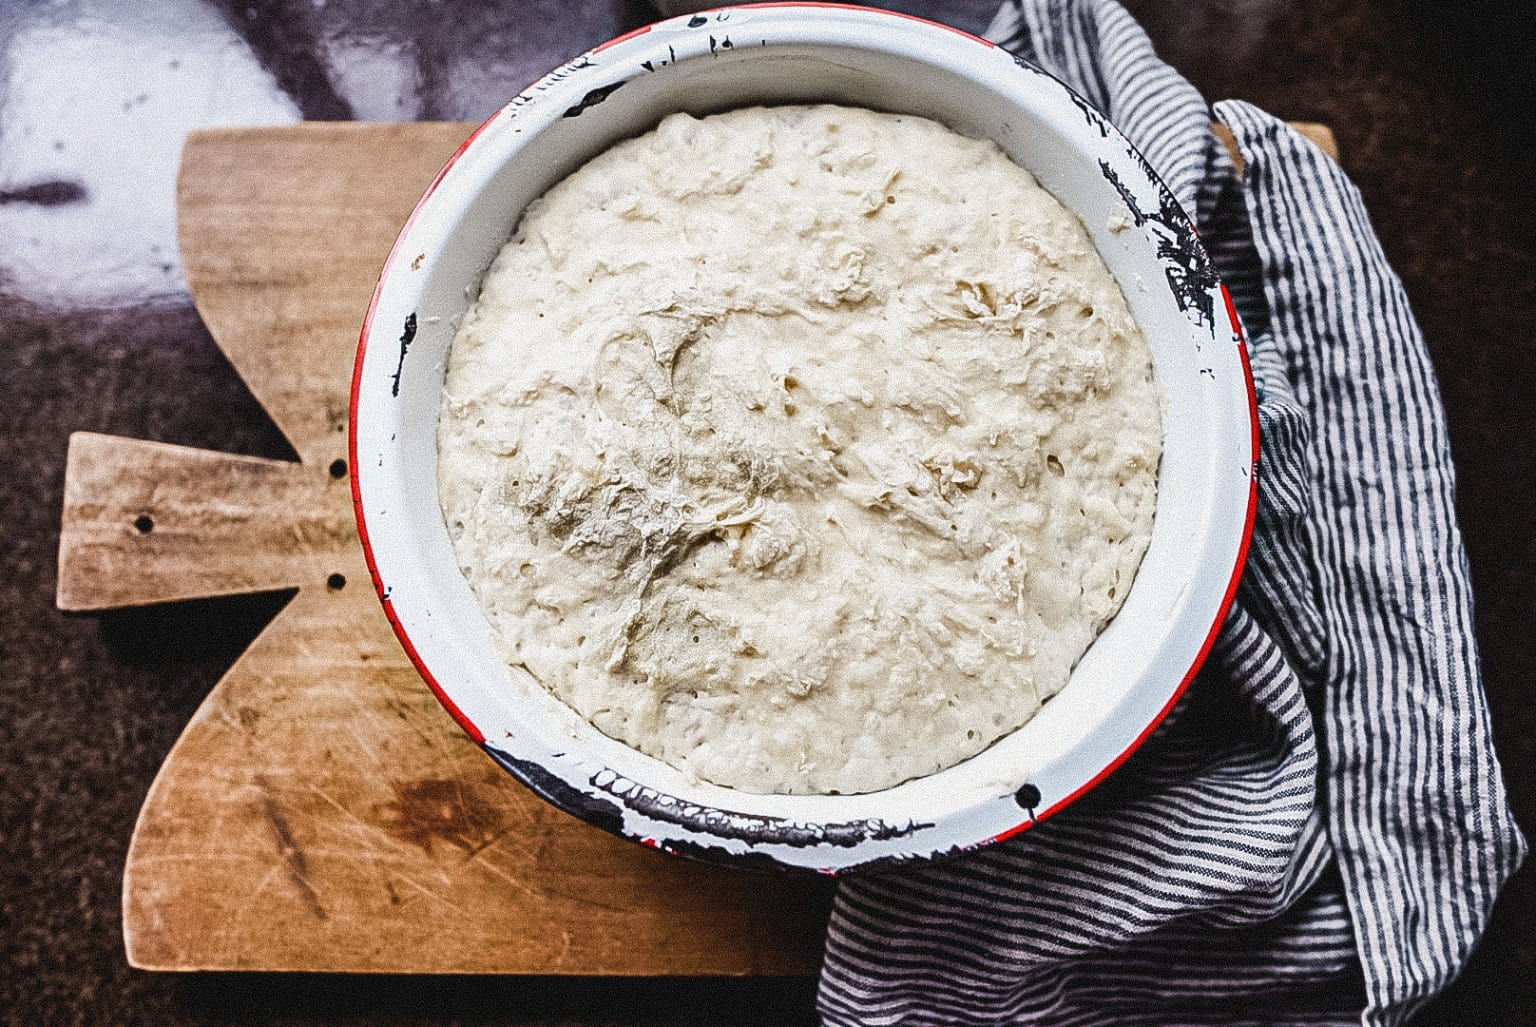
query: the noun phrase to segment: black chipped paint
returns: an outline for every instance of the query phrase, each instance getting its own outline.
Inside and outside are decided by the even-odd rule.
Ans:
[[[1037,822],[1037,809],[1043,800],[1042,795],[1038,787],[1026,782],[1016,790],[1013,796],[1015,803],[1027,812],[1028,818],[1027,824],[1032,828]]]
[[[757,871],[780,873],[804,872],[807,868],[797,867],[782,863],[764,852],[750,852],[738,853],[721,846],[713,846],[685,840],[668,840],[657,844],[668,854],[704,862]]]
[[[590,90],[579,103],[569,108],[564,112],[563,117],[568,118],[578,117],[587,110],[598,105],[606,100],[625,84],[625,79],[609,85]]]
[[[1050,72],[1016,53],[1010,54],[1018,67],[1049,79],[1063,88],[1070,100],[1084,116],[1087,124],[1097,132],[1101,138],[1108,138],[1112,127],[1103,112],[1069,85]]]
[[[598,66],[587,56],[583,55],[551,73],[511,101],[504,109],[510,114],[515,113],[520,108],[535,101],[540,95],[577,72]]]
[[[1098,162],[1102,174],[1116,190],[1130,212],[1135,226],[1141,227],[1150,225],[1157,240],[1157,257],[1166,262],[1165,272],[1169,286],[1180,308],[1200,325],[1215,327],[1213,291],[1219,286],[1219,278],[1190,221],[1174,197],[1160,181],[1142,155],[1132,147],[1126,153],[1140,165],[1157,188],[1160,205],[1155,212],[1144,211],[1134,196],[1107,161]]]
[[[850,848],[867,841],[882,841],[905,837],[934,825],[910,821],[903,825],[875,819],[859,820],[822,825],[802,823],[781,818],[729,812],[692,803],[638,784],[611,771],[601,771],[590,780],[594,786],[618,798],[629,809],[658,821],[675,824],[717,838],[742,841],[752,844],[776,844],[799,848],[827,845]]]
[[[417,333],[417,314],[413,312],[405,319],[403,332],[400,338],[400,347],[397,368],[392,378],[391,397],[398,397],[403,371],[403,366],[409,348]]]
[[[564,781],[536,762],[516,758],[488,743],[483,746],[491,757],[538,795],[558,808],[613,834],[624,836],[624,817],[622,808],[615,803],[586,793]]]
[[[935,861],[951,859],[984,847],[988,842],[981,845],[954,845],[947,849],[926,855],[890,855],[878,857],[836,871],[837,876],[854,876],[873,875]]]
[[[1151,223],[1158,238],[1157,257],[1174,263],[1164,271],[1176,301],[1185,314],[1204,326],[1215,327],[1212,292],[1219,284],[1219,279],[1187,216],[1142,154],[1126,142],[1126,155],[1140,166],[1159,193],[1159,209],[1155,212],[1145,212],[1106,161],[1099,161],[1099,166],[1106,179],[1116,188],[1129,209],[1138,228]],[[1017,67],[1049,79],[1058,84],[1101,138],[1111,138],[1113,126],[1101,111],[1055,75],[1017,54],[1012,54]]]
[[[689,20],[688,25],[689,28],[697,28],[707,24],[708,19],[702,15],[695,15]]]
[[[825,878],[838,878],[881,874],[890,871],[905,869],[935,861],[949,860],[987,847],[992,842],[985,842],[978,845],[957,845],[929,854],[908,853],[882,856],[844,867],[808,868],[780,862],[765,853],[757,852],[740,853],[722,846],[708,845],[690,841],[667,841],[656,843],[666,853],[703,862],[756,871],[774,872],[785,875],[814,875]]]
[[[1219,286],[1219,278],[1207,255],[1196,239],[1193,229],[1183,217],[1175,201],[1176,218],[1160,221],[1169,231],[1169,236],[1158,240],[1158,256],[1172,260],[1174,264],[1165,270],[1168,282],[1177,302],[1186,313],[1194,316],[1198,323],[1214,327],[1214,303],[1212,292]]]
[[[1130,191],[1107,161],[1101,160],[1097,162],[1102,174],[1110,184],[1114,187],[1129,210],[1135,226],[1140,227],[1146,223],[1147,217],[1141,210],[1137,199]]]
[[[722,51],[733,49],[734,45],[728,36],[723,37],[718,41],[712,34],[709,38],[709,45],[711,54],[717,56]]]
[[[1104,114],[1085,98],[1074,91],[1068,89],[1068,94],[1072,102],[1084,115],[1088,125],[1096,131],[1101,138],[1108,138],[1110,131],[1110,125]]]
[[[675,48],[669,44],[668,49],[669,59],[658,62],[654,62],[650,60],[642,62],[640,66],[648,72],[653,72],[663,67],[666,67],[676,62]]]

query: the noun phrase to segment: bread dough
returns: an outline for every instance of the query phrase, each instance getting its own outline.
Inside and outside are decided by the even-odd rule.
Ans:
[[[1121,604],[1149,540],[1161,446],[1160,400],[1145,339],[1080,222],[996,147],[920,118],[833,106],[748,108],[699,119],[682,113],[600,155],[532,204],[490,270],[451,347],[439,428],[440,500],[459,563],[488,618],[501,653],[605,733],[706,781],[764,794],[874,791],[958,763],[1018,727],[1066,683],[1073,666]]]

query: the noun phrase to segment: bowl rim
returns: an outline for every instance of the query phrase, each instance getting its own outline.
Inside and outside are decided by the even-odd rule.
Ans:
[[[395,609],[368,530],[360,472],[358,414],[365,361],[374,320],[391,271],[395,269],[412,228],[450,172],[483,133],[517,103],[513,99],[475,127],[450,156],[407,216],[384,262],[361,325],[349,396],[347,436],[353,511],[366,565],[388,623],[413,667],[458,726],[496,762],[546,802],[612,834],[671,854],[733,865],[762,865],[754,856],[679,842],[676,846],[628,829],[621,817],[616,824],[588,816],[575,789],[540,768],[531,769],[489,744],[485,733],[444,688],[420,653]],[[1230,576],[1199,649],[1162,706],[1114,757],[1077,788],[1039,811],[1019,797],[1022,818],[1009,828],[972,842],[942,849],[931,846],[861,862],[840,860],[833,865],[784,860],[767,853],[774,869],[836,875],[976,849],[1014,837],[1063,810],[1104,781],[1143,745],[1179,702],[1210,653],[1236,597],[1249,552],[1258,503],[1257,474],[1260,456],[1260,428],[1257,398],[1245,332],[1227,287],[1218,280],[1212,286],[1219,292],[1236,346],[1246,395],[1251,462],[1244,515]],[[780,10],[811,16],[826,11],[883,21],[898,20],[949,33],[992,50],[1007,52],[995,43],[967,31],[913,14],[822,0],[773,0],[769,2],[724,6],[659,20],[609,39],[537,79],[518,96],[526,96],[574,64],[655,30],[701,17],[735,11]],[[1192,229],[1195,224],[1139,150],[1070,86],[1034,63],[1013,55],[1015,64],[1053,80],[1141,164],[1149,180],[1169,202],[1183,223]],[[1196,256],[1208,264],[1210,259],[1196,232],[1190,243]],[[1220,334],[1213,319],[1212,334]]]

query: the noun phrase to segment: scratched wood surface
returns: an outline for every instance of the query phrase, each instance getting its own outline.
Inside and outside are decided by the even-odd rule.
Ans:
[[[293,599],[210,693],[167,758],[141,810],[124,873],[124,933],[129,962],[146,969],[679,975],[812,973],[817,963],[830,892],[824,881],[758,875],[676,860],[611,837],[545,805],[498,768],[449,720],[403,656],[372,594],[353,524],[344,462],[347,394],[357,331],[379,268],[411,205],[471,126],[455,124],[315,124],[199,132],[187,140],[178,187],[181,249],[194,299],[216,341],[299,453],[301,462],[274,461],[84,433],[69,442],[57,602],[65,610],[91,610],[274,589],[297,589]],[[1327,128],[1302,126],[1310,138],[1334,154]]]

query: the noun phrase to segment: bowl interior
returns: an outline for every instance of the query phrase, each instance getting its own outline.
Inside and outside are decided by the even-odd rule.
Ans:
[[[1246,367],[1213,279],[1194,300],[1158,248],[1169,232],[1155,217],[1116,232],[1131,195],[1139,211],[1158,211],[1165,195],[1138,157],[1054,81],[975,39],[875,12],[742,10],[698,28],[681,18],[577,60],[536,86],[488,123],[416,211],[386,269],[364,337],[353,414],[358,498],[380,589],[429,676],[507,764],[562,806],[587,806],[609,826],[638,837],[708,838],[725,853],[762,852],[781,862],[833,869],[884,857],[931,853],[983,842],[1028,820],[1075,797],[1140,740],[1176,697],[1205,648],[1228,598],[1245,539],[1254,454]],[[860,796],[764,796],[708,785],[602,735],[522,672],[509,671],[497,657],[484,616],[457,567],[436,494],[436,425],[446,356],[459,320],[478,291],[481,276],[529,202],[609,145],[648,130],[675,110],[701,115],[747,105],[836,102],[930,117],[968,135],[991,138],[1081,218],[1148,337],[1166,399],[1163,456],[1153,540],[1121,611],[1080,662],[1067,686],[1022,728],[960,765],[883,791]],[[813,841],[802,845],[750,827],[772,821],[808,825]],[[829,842],[828,825],[888,825]]]

